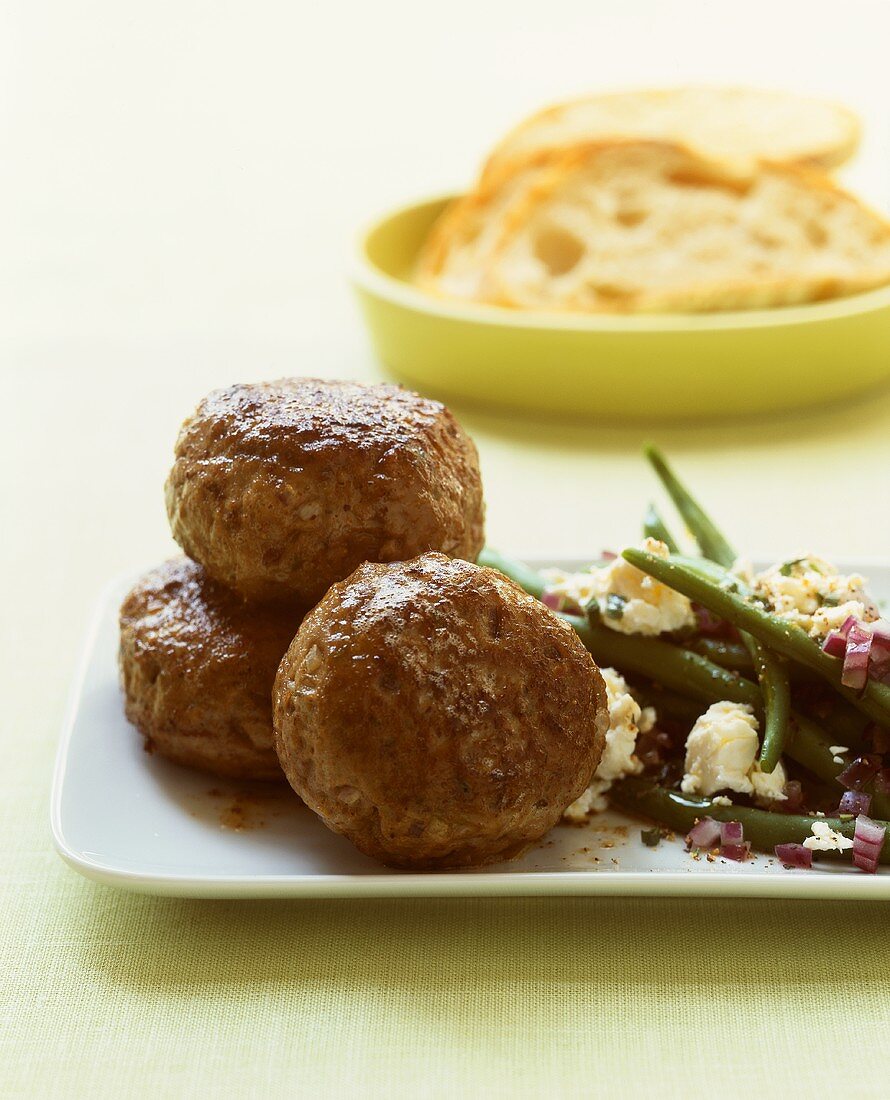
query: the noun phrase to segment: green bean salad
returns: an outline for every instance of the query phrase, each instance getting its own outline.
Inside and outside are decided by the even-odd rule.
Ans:
[[[667,834],[682,833],[693,856],[746,862],[754,849],[773,855],[787,868],[811,869],[814,859],[845,859],[862,872],[873,873],[890,859],[890,628],[859,575],[843,575],[817,555],[788,560],[759,573],[735,550],[654,446],[644,452],[681,519],[684,538],[695,546],[688,554],[654,504],[644,513],[642,546],[605,554],[587,570],[575,573],[554,569],[537,571],[486,547],[480,562],[506,574],[568,622],[593,656],[606,682],[611,722],[604,752],[589,789],[564,812],[567,822],[580,823],[611,805],[654,823],[640,830],[641,843],[656,847]]]

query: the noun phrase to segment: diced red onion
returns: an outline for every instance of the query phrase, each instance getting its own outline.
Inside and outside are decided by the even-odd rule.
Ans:
[[[720,854],[726,858],[740,862],[745,861],[748,857],[751,847],[750,843],[744,841],[742,824],[737,821],[722,822],[720,827],[721,839]]]
[[[864,623],[849,615],[840,628],[829,632],[822,645],[823,651],[834,657],[844,659],[842,682],[845,686],[862,691],[868,676],[883,683],[890,683],[890,624],[882,620],[871,623]]]
[[[868,814],[871,803],[871,795],[860,791],[849,790],[844,792],[839,802],[838,811],[839,814],[850,814],[855,815],[864,814]]]
[[[789,812],[795,812],[803,806],[804,802],[802,786],[799,780],[790,780],[785,783],[783,790],[786,799],[776,804],[776,808]]]
[[[837,776],[837,781],[848,790],[859,791],[874,778],[881,766],[881,762],[879,758],[873,755],[867,754],[857,758]]]
[[[869,674],[872,679],[880,681],[884,679],[890,671],[890,659],[880,661],[876,661],[872,658],[869,664]]]
[[[541,598],[541,602],[547,607],[552,610],[557,611],[561,609],[563,602],[562,597],[553,592],[545,591]]]
[[[846,650],[841,680],[843,685],[854,690],[860,691],[865,687],[868,676],[869,658],[872,641],[872,633],[855,621],[851,626],[847,635]]]
[[[686,837],[687,846],[691,848],[710,849],[717,845],[721,837],[721,826],[719,821],[707,816],[697,821]]]
[[[600,560],[605,561],[612,561],[616,559],[618,555],[614,552],[607,550],[603,550],[600,555]]]
[[[786,843],[775,846],[775,854],[785,867],[791,868],[808,869],[812,867],[813,856],[811,850],[798,843]]]
[[[853,864],[867,873],[876,873],[886,832],[885,827],[878,825],[863,813],[856,818],[853,840]]]
[[[854,841],[857,837],[864,843],[874,845],[882,845],[884,841],[886,831],[884,826],[878,824],[863,813],[857,816],[854,833]]]
[[[708,609],[697,603],[693,603],[692,608],[696,618],[699,632],[704,635],[724,635],[727,631],[727,624],[725,620],[721,619],[715,615]]]
[[[885,656],[877,657],[873,644],[870,656],[869,665],[869,675],[871,679],[881,682],[886,682],[887,677],[890,676],[890,652]]]
[[[858,620],[853,616],[848,616],[838,631],[845,640],[847,638],[851,629],[854,625],[858,625]]]
[[[846,637],[839,631],[830,631],[822,645],[823,651],[833,657],[843,659],[846,654]]]

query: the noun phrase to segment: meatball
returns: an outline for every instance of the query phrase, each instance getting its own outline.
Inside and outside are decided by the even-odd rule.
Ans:
[[[211,393],[181,429],[165,491],[172,532],[187,554],[203,564],[210,575],[250,600],[288,600],[308,609],[336,582],[365,561],[401,561],[431,548],[474,561],[483,545],[483,500],[476,448],[446,407],[393,385],[372,386],[307,379],[288,379],[234,387]]]
[[[250,779],[281,778],[281,770],[272,746],[271,694],[277,667],[300,622],[292,611],[249,606],[207,577],[203,568],[185,557],[166,563],[146,574],[126,596],[120,611],[120,668],[127,718],[143,733],[146,748],[174,761],[223,776]]]
[[[433,869],[483,864],[516,856],[541,837],[588,786],[602,754],[609,720],[604,679],[574,631],[543,605],[496,571],[429,552],[408,562],[364,565],[332,589],[307,617],[280,665],[273,695],[275,747],[290,785],[333,831],[344,834],[363,852],[393,866]]]

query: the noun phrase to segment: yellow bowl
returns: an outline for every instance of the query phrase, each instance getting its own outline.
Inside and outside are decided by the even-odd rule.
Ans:
[[[658,420],[692,417],[735,416],[820,404],[873,387],[890,375],[890,287],[841,299],[798,307],[714,314],[611,316],[525,312],[438,299],[412,286],[411,275],[421,244],[449,198],[439,198],[400,209],[381,219],[362,235],[353,279],[378,357],[398,377],[428,392],[496,405],[555,413]]]

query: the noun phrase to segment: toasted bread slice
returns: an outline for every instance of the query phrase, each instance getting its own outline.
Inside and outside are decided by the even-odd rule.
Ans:
[[[541,157],[533,157],[521,166],[503,176],[493,172],[490,185],[462,196],[450,204],[435,222],[418,259],[415,275],[416,282],[429,292],[468,300],[485,298],[484,273],[494,248],[501,240],[503,224],[508,212],[522,206],[533,185],[550,159],[549,153]]]
[[[483,170],[483,180],[542,151],[618,137],[667,140],[681,143],[707,156],[735,163],[747,171],[759,159],[829,169],[842,163],[855,153],[861,132],[857,116],[842,106],[781,91],[717,87],[687,87],[659,90],[621,92],[591,96],[550,107],[535,114],[516,126],[496,147]]]
[[[890,225],[821,173],[785,165],[761,164],[746,176],[673,143],[622,141],[580,146],[567,151],[528,183],[521,200],[500,210],[498,240],[491,244],[491,224],[485,257],[480,257],[475,299],[516,308],[597,312],[739,310],[807,302],[848,294],[890,282]]]

